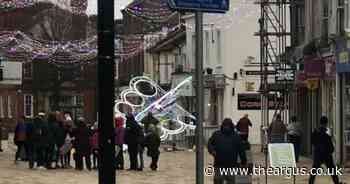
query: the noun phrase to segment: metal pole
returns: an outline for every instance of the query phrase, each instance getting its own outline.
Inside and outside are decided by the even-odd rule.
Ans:
[[[97,88],[98,104],[99,132],[99,184],[115,184],[116,182],[115,160],[114,135],[113,117],[114,95],[115,66],[114,53],[114,0],[98,0],[98,46],[98,61],[97,66],[98,74],[98,90]]]
[[[196,37],[196,102],[197,102],[196,106],[196,110],[198,114],[197,126],[196,131],[196,184],[204,184],[204,161],[203,138],[203,132],[204,98],[203,75],[203,12],[196,12],[195,20],[196,26],[195,25]]]

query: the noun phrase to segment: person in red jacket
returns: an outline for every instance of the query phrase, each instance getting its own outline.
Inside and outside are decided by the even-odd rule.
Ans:
[[[239,134],[242,140],[247,141],[248,141],[249,131],[249,127],[252,127],[252,124],[248,117],[248,114],[245,114],[238,122],[236,126],[236,127],[239,132]]]

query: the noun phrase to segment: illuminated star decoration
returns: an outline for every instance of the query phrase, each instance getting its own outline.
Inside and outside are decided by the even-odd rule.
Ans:
[[[188,77],[174,88],[167,92],[151,79],[142,75],[141,77],[136,77],[130,80],[129,88],[122,91],[120,95],[120,99],[116,101],[114,110],[117,116],[121,116],[125,117],[125,112],[121,111],[120,106],[124,105],[128,106],[130,111],[135,115],[135,120],[142,126],[141,120],[150,112],[152,113],[154,117],[158,119],[160,123],[161,133],[161,140],[166,140],[169,135],[173,135],[182,133],[187,129],[195,129],[195,126],[184,122],[184,118],[190,119],[193,121],[196,119],[193,115],[176,103],[176,100],[178,96],[178,92],[181,91],[183,86],[192,81],[192,77]],[[141,85],[139,84],[147,84],[152,90],[152,94],[147,94],[140,89]]]

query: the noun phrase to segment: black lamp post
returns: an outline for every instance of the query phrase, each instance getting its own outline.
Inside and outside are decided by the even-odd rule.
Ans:
[[[114,84],[115,76],[114,43],[114,0],[98,0],[98,50],[98,62],[97,66],[98,74],[98,87],[97,91],[98,101],[98,124],[100,132],[99,137],[99,147],[100,151],[99,160],[99,184],[116,184],[115,157],[114,128],[113,122],[114,116],[113,110],[114,104]]]

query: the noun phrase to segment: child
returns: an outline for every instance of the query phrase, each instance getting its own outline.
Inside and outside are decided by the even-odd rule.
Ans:
[[[73,146],[72,143],[72,139],[68,133],[66,136],[64,145],[60,148],[60,158],[62,163],[60,164],[62,164],[62,168],[67,168],[69,167],[69,163],[66,157],[68,153],[69,155]]]

